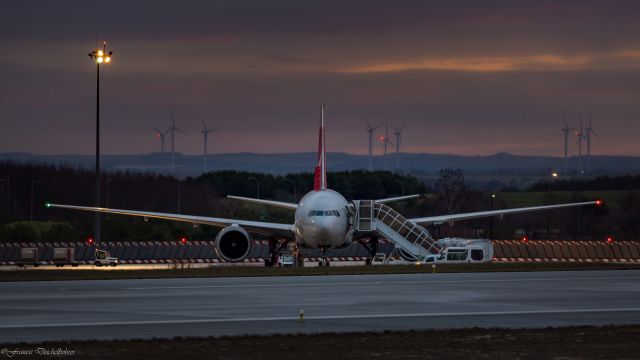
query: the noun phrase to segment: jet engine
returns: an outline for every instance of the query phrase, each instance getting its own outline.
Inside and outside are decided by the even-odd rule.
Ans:
[[[239,226],[228,226],[220,231],[216,237],[215,242],[215,251],[218,257],[229,262],[239,262],[245,259],[250,253],[252,245],[252,240],[248,232]]]

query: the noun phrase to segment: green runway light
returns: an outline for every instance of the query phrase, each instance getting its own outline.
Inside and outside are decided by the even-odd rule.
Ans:
[[[44,205],[48,208],[49,208],[53,205],[51,203],[47,203]]]

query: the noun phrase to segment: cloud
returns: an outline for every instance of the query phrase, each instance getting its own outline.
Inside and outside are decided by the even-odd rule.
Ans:
[[[569,55],[545,54],[502,57],[454,57],[436,58],[405,62],[381,62],[343,68],[337,71],[348,73],[379,73],[424,70],[462,71],[477,72],[529,71],[571,71],[593,69],[605,69],[640,68],[640,62],[627,63],[627,61],[640,59],[640,50],[624,50],[609,54],[591,54]]]

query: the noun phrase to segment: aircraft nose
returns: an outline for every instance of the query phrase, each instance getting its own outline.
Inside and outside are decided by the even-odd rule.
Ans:
[[[316,235],[317,240],[318,238],[318,243],[324,246],[332,246],[336,242],[341,241],[344,236],[342,232],[342,228],[341,223],[336,219],[330,218],[326,218],[318,224]]]

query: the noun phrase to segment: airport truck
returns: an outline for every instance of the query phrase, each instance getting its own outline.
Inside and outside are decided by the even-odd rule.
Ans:
[[[493,245],[491,241],[487,239],[444,238],[436,241],[437,247],[441,249],[438,253],[428,255],[423,259],[414,261],[393,259],[394,252],[388,255],[384,253],[377,253],[371,261],[371,265],[391,265],[410,264],[421,265],[439,263],[455,263],[459,264],[466,263],[487,263],[492,261],[493,257]]]
[[[63,267],[66,265],[71,265],[76,268],[79,264],[75,259],[75,248],[54,248],[53,255],[53,262],[56,267]]]
[[[435,242],[443,249],[437,254],[432,254],[427,256],[422,263],[486,263],[492,261],[493,255],[493,246],[490,240],[484,239],[472,239],[450,238],[445,238]]]
[[[40,264],[38,256],[38,248],[21,248],[21,255],[20,260],[15,264],[22,268],[26,265],[31,265],[37,268]]]
[[[105,250],[100,250],[96,249],[95,254],[95,256],[94,265],[98,267],[105,266],[110,266],[114,267],[118,265],[120,261],[116,258],[111,256],[109,252]]]

